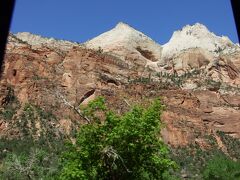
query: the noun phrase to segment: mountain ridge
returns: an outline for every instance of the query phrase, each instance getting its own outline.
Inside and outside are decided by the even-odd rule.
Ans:
[[[118,58],[130,67],[138,69],[143,67],[148,68],[156,72],[174,73],[183,74],[194,68],[203,69],[208,66],[209,68],[204,70],[206,74],[214,74],[214,80],[229,81],[226,77],[225,72],[221,72],[215,73],[216,69],[210,68],[215,66],[216,62],[218,62],[220,56],[233,56],[240,51],[239,45],[235,44],[226,36],[218,36],[208,30],[208,29],[205,25],[198,23],[191,25],[185,25],[182,29],[175,31],[170,39],[166,44],[162,45],[159,44],[149,37],[126,23],[119,22],[115,27],[82,44],[66,41],[44,38],[38,35],[34,35],[29,33],[18,33],[16,37],[35,47],[44,46],[54,48],[58,48],[65,51],[68,51],[75,46],[80,46],[101,52],[110,54]]]
[[[173,39],[182,40],[180,39],[176,39],[179,37],[179,33],[180,34],[188,33],[185,35],[192,35],[199,39],[205,38],[205,35],[212,36],[212,38],[216,38],[216,48],[211,47],[209,50],[213,52],[219,48],[224,48],[220,45],[219,47],[219,41],[221,41],[228,45],[232,45],[237,46],[239,47],[238,43],[234,44],[227,36],[218,36],[208,30],[208,29],[205,25],[198,23],[196,23],[192,25],[186,25],[179,30],[174,31],[172,35],[172,36],[167,43],[163,44],[161,44],[155,41],[146,35],[142,32],[137,30],[133,27],[128,24],[123,22],[119,22],[115,27],[110,30],[103,33],[98,36],[91,39],[81,44],[90,44],[95,48],[97,48],[102,45],[98,41],[94,42],[99,44],[98,45],[94,45],[91,41],[102,35],[106,35],[106,33],[112,30],[117,31],[115,30],[122,31],[117,33],[117,35],[121,35],[121,39],[119,40],[124,41],[122,40],[128,41],[128,36],[130,36],[135,33],[142,37],[152,41],[161,46],[165,49]],[[16,36],[16,37],[22,40],[27,42],[32,45],[36,45],[52,43],[53,44],[58,42],[64,46],[64,42],[68,48],[71,44],[73,45],[80,44],[75,42],[64,40],[60,40],[49,37],[43,37],[39,35],[32,34],[28,32],[20,32],[14,35]],[[201,43],[198,42],[192,45],[188,43],[188,46],[184,48],[180,48],[180,50],[182,50],[195,47],[199,44]],[[113,42],[114,41],[119,37],[112,37]],[[196,39],[192,39],[192,40],[196,41]],[[163,50],[165,55],[165,50]],[[105,42],[106,43],[110,44],[108,43],[110,42]],[[131,41],[130,37],[129,41]],[[104,44],[101,46],[105,46]],[[171,48],[169,49],[173,49],[175,48]]]

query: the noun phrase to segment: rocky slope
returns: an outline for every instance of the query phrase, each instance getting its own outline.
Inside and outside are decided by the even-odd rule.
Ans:
[[[72,48],[75,45],[77,45],[77,43],[64,40],[57,40],[53,38],[46,38],[39,35],[32,34],[28,32],[26,32],[16,33],[15,37],[22,41],[27,43],[27,44],[31,45],[36,48],[37,47],[45,46],[51,48],[57,48],[63,51],[65,51]]]
[[[140,32],[125,24],[119,23],[114,29],[99,36],[85,43],[86,47],[73,43],[46,39],[33,35],[28,35],[24,40],[25,34],[10,35],[5,58],[4,70],[0,84],[0,101],[1,105],[0,112],[0,137],[21,137],[27,131],[37,137],[53,129],[56,136],[63,134],[68,135],[81,124],[88,122],[79,114],[78,105],[86,103],[100,95],[104,96],[108,102],[108,106],[120,113],[127,111],[131,105],[138,103],[147,105],[149,101],[157,97],[161,96],[167,107],[162,118],[166,125],[162,132],[163,137],[166,142],[174,146],[181,146],[194,143],[204,147],[208,147],[208,142],[205,137],[209,135],[217,136],[215,131],[222,131],[236,138],[240,138],[240,103],[239,84],[240,54],[236,46],[228,40],[217,37],[213,42],[222,48],[221,44],[233,49],[227,53],[215,53],[210,41],[204,39],[205,45],[200,43],[201,38],[192,44],[200,44],[198,48],[183,45],[170,57],[166,57],[166,47],[170,47],[170,44],[178,43],[175,38],[162,47]],[[28,112],[29,104],[35,107],[34,119],[21,118]],[[180,32],[185,32],[189,29],[199,28],[202,34],[207,29],[203,26],[198,24],[193,27],[187,26]],[[50,111],[55,116],[54,121],[46,121],[46,116],[40,112]],[[156,67],[151,69],[145,66],[149,63],[155,63]],[[210,32],[211,39],[216,37]],[[34,127],[35,131],[30,130]]]

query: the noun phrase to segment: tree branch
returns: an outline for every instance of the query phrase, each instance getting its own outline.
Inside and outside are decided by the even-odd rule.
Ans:
[[[87,117],[83,115],[79,108],[78,108],[73,105],[68,101],[67,102],[66,98],[57,91],[56,94],[56,95],[60,100],[61,98],[61,100],[65,105],[70,107],[71,108],[81,117],[89,123],[90,123],[90,121]]]

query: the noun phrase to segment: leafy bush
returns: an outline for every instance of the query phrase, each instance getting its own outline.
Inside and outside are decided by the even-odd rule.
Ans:
[[[197,179],[203,179],[201,178],[202,174],[202,170],[203,170],[205,165],[209,158],[213,157],[215,153],[218,153],[214,150],[209,150],[205,151],[201,149],[198,145],[192,144],[191,143],[188,147],[184,147],[172,148],[171,150],[171,154],[172,158],[180,167],[181,171],[177,172],[178,171],[175,171],[176,175],[180,176],[183,174],[185,174],[188,178]]]
[[[226,147],[228,152],[231,157],[236,159],[239,160],[240,160],[240,139],[234,138],[227,134],[221,131],[217,131],[217,133],[221,138],[222,141]]]
[[[16,111],[14,111],[16,110],[10,107],[8,109],[7,107],[4,111],[0,111],[0,116],[4,117],[2,118],[6,120],[11,120],[13,117]]]
[[[99,97],[94,101],[89,102],[88,106],[79,107],[81,108],[83,113],[85,117],[87,117],[96,122],[99,121],[100,121],[100,116],[99,118],[96,112],[99,111],[105,111],[106,109],[105,103],[105,99],[103,97]]]
[[[51,140],[55,138],[57,136],[61,136],[63,135],[59,133],[58,129],[54,125],[57,120],[55,116],[50,111],[46,111],[43,109],[35,105],[29,104],[25,104],[23,110],[17,119],[17,120],[14,125],[18,128],[21,133],[22,136],[27,137],[27,136],[36,138],[47,137],[47,140]],[[36,127],[39,126],[41,127]]]
[[[20,104],[17,98],[14,93],[14,91],[12,87],[7,87],[7,92],[6,96],[3,100],[2,105],[2,107],[0,111],[0,117],[1,117],[5,120],[12,120],[13,116],[15,115],[17,111],[20,107]]]
[[[63,167],[60,178],[63,179],[165,179],[170,177],[169,170],[176,167],[176,163],[168,157],[168,149],[159,136],[161,124],[160,117],[163,107],[158,99],[153,104],[146,109],[137,105],[129,112],[122,116],[118,116],[114,113],[103,108],[97,108],[105,113],[105,119],[102,124],[100,121],[94,121],[90,124],[85,125],[81,128],[77,138],[76,144],[69,143],[68,149],[63,156]],[[86,112],[93,112],[92,109],[96,109],[96,107],[104,107],[103,104],[102,98],[98,98],[95,102],[91,103]]]
[[[49,179],[57,174],[58,170],[58,157],[51,153],[50,154],[45,151],[41,149],[36,149],[32,148],[29,154],[24,154],[22,153],[19,155],[13,153],[9,153],[3,164],[4,169],[3,167],[0,177],[4,179],[24,179],[22,180],[29,179]]]
[[[29,138],[22,139],[12,139],[14,140],[2,139],[0,141],[0,172],[0,179],[5,179],[12,180],[19,179],[17,180],[34,179],[57,179],[58,173],[60,168],[59,157],[64,148],[64,142],[61,140],[56,140],[49,143],[47,139],[36,140]]]
[[[59,169],[60,164],[59,161],[59,156],[64,148],[64,143],[61,135],[57,136],[56,135],[58,132],[53,124],[57,119],[52,113],[45,110],[37,106],[29,104],[25,104],[19,116],[14,118],[11,122],[11,127],[18,129],[19,134],[11,139],[3,138],[0,139],[0,179],[9,179],[7,180],[16,179],[51,179],[57,176]],[[39,129],[36,125],[39,122],[41,126]],[[13,104],[9,103],[6,107]]]
[[[204,179],[209,180],[217,179],[218,180],[235,180],[240,179],[240,162],[235,162],[227,157],[225,156],[218,155],[208,162],[203,174]]]
[[[211,91],[218,91],[219,90],[221,86],[221,82],[212,80],[213,79],[208,79],[204,80],[206,81],[207,88]]]

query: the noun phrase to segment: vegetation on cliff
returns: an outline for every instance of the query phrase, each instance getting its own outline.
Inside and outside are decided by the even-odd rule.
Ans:
[[[86,106],[80,107],[85,116],[89,118],[91,122],[81,126],[75,140],[71,142],[69,137],[56,136],[53,130],[46,129],[46,133],[40,133],[38,138],[35,131],[29,130],[24,126],[19,126],[20,130],[24,130],[21,137],[17,139],[1,139],[0,148],[1,154],[0,179],[91,179],[179,179],[183,178],[192,179],[240,179],[240,163],[236,148],[240,145],[239,141],[234,139],[223,133],[218,132],[229,151],[231,157],[226,156],[221,150],[217,148],[214,137],[209,138],[212,144],[213,148],[209,150],[203,150],[199,147],[195,145],[184,148],[177,148],[169,147],[161,140],[160,131],[164,126],[161,120],[161,114],[164,107],[158,99],[146,108],[138,105],[131,108],[131,110],[122,115],[117,114],[105,106],[105,101],[103,97],[98,97]],[[52,114],[34,105],[28,104],[24,106],[21,117],[24,121],[34,123],[35,118],[41,121],[48,121],[56,120]],[[11,108],[10,105],[5,108]]]

